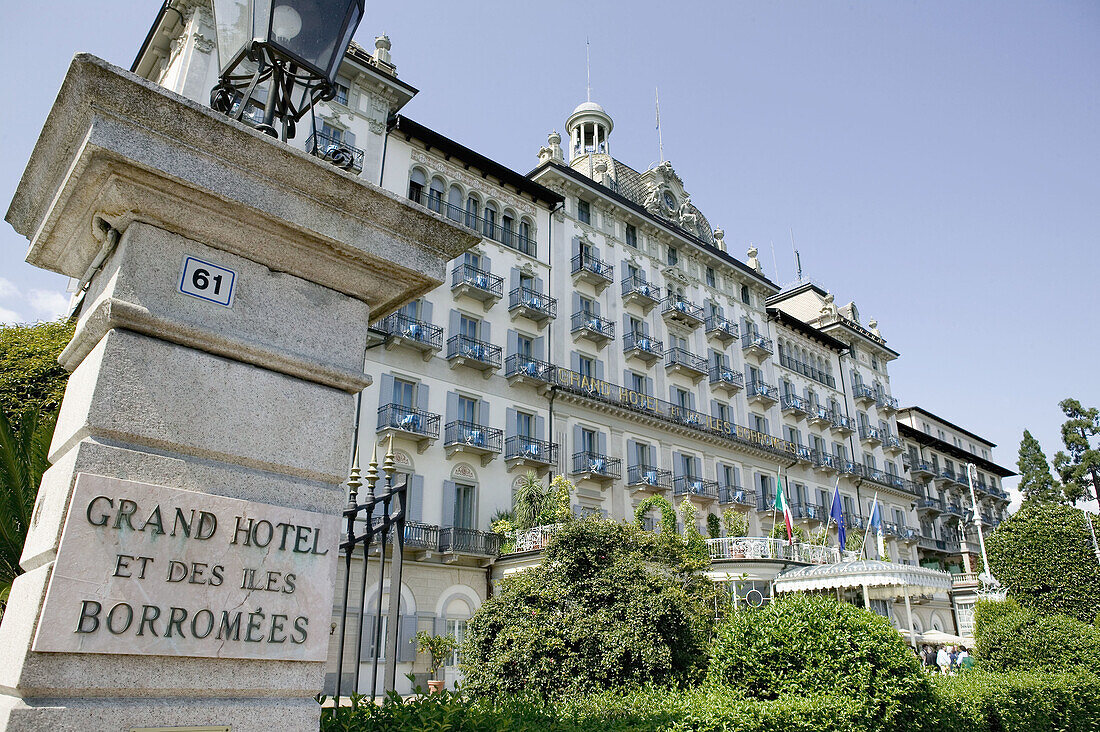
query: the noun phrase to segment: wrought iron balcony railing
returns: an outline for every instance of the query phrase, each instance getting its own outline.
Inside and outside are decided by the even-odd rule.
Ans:
[[[503,537],[499,534],[472,529],[455,527],[441,528],[439,551],[443,553],[458,554],[465,554],[490,557],[498,555]]]
[[[703,308],[684,299],[670,294],[664,301],[662,309],[662,313],[686,321],[690,324],[697,325],[703,322]]]
[[[395,402],[378,407],[378,430],[391,429],[432,438],[437,438],[439,434],[440,415],[433,413],[403,406]]]
[[[832,427],[837,430],[849,432],[853,432],[855,429],[855,423],[852,418],[842,414],[834,413],[832,420]]]
[[[532,437],[515,435],[505,438],[505,460],[522,460],[549,465],[557,462],[558,445],[549,441],[537,439]]]
[[[692,476],[680,475],[673,478],[673,492],[675,496],[684,495],[696,495],[704,498],[717,499],[718,495],[718,485],[717,481],[709,480]]]
[[[778,401],[778,390],[777,388],[762,381],[749,381],[747,386],[746,393],[749,398],[756,397],[764,398],[773,402]]]
[[[413,341],[431,349],[438,350],[442,348],[443,342],[443,328],[429,322],[415,319],[400,313],[393,313],[384,318],[379,327],[388,335]]]
[[[423,189],[411,191],[410,200],[426,207],[488,238],[533,257],[537,256],[537,246],[535,240],[524,234],[512,224],[505,222],[506,225],[497,224],[495,219],[483,218],[471,211],[449,204],[439,195]]]
[[[626,277],[622,281],[622,294],[625,299],[629,297],[648,301],[649,306],[661,300],[661,289],[658,285],[647,282],[644,278],[639,275],[634,275]]]
[[[705,332],[722,340],[728,342],[737,339],[739,336],[738,326],[726,318],[716,314],[712,314],[705,319]]]
[[[869,425],[865,425],[860,427],[859,431],[860,439],[865,440],[878,442],[882,442],[882,434],[880,429]]]
[[[588,273],[604,280],[609,283],[613,281],[613,273],[614,269],[612,265],[597,258],[592,255],[583,253],[578,253],[571,259],[571,271],[573,275]]]
[[[877,396],[875,392],[871,387],[864,384],[857,383],[853,385],[852,389],[853,397],[858,401],[865,401],[872,402],[876,401]]]
[[[502,352],[501,347],[463,335],[455,335],[447,340],[447,359],[462,358],[479,362],[493,368],[500,368]]]
[[[494,298],[501,298],[503,293],[503,278],[468,264],[459,264],[452,271],[452,289],[464,286],[472,288]]]
[[[555,298],[543,293],[524,287],[516,287],[509,294],[509,311],[518,311],[533,320],[551,319],[556,317],[557,302]]]
[[[571,332],[576,333],[580,332],[604,340],[609,340],[614,338],[615,323],[608,319],[603,318],[590,312],[580,311],[573,313],[571,319]]]
[[[719,502],[723,504],[732,503],[749,506],[755,505],[756,501],[755,493],[738,485],[724,485],[720,484],[718,487],[718,494]]]
[[[837,470],[837,458],[832,454],[822,451],[813,451],[812,456],[812,460],[815,466],[828,470]]]
[[[326,134],[315,131],[307,141],[306,149],[308,153],[318,157],[340,168],[356,174],[361,173],[363,165],[364,151]]]
[[[503,430],[463,420],[455,420],[446,424],[444,441],[446,446],[463,446],[490,453],[500,453],[502,449]]]
[[[781,409],[784,411],[793,411],[799,413],[805,414],[809,412],[809,402],[805,398],[795,394],[790,393],[783,395],[781,402]]]
[[[663,356],[665,352],[661,341],[657,340],[646,334],[632,331],[624,334],[623,339],[623,348],[624,352],[636,351],[645,356],[651,356],[655,358]]]
[[[835,378],[831,375],[815,367],[793,358],[785,353],[781,353],[779,361],[782,366],[835,389]]]
[[[669,349],[665,352],[666,364],[667,367],[674,367],[679,366],[701,374],[706,374],[708,371],[706,359],[679,347],[674,347]]]
[[[743,350],[756,349],[769,354],[773,353],[772,340],[756,333],[747,333],[742,336],[742,346]]]
[[[627,486],[648,486],[658,489],[672,489],[672,471],[660,469],[654,466],[638,464],[628,466],[627,478]]]
[[[728,388],[739,389],[744,388],[744,376],[742,372],[732,370],[727,366],[711,365],[709,372],[709,381],[711,385],[721,385]]]
[[[805,503],[795,502],[790,504],[792,515],[795,519],[799,519],[823,521],[827,513],[822,507],[811,503]]]
[[[616,479],[621,478],[621,459],[608,456],[593,452],[581,451],[573,455],[572,473],[577,474],[586,473],[605,478]]]
[[[548,362],[518,354],[513,354],[508,356],[505,362],[505,377],[524,377],[545,382],[549,377],[550,372],[554,369],[554,365]]]

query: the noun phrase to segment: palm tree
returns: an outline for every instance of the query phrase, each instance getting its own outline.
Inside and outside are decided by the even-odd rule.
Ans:
[[[516,527],[520,529],[526,529],[534,527],[537,523],[540,516],[550,508],[552,494],[550,488],[543,485],[536,476],[534,472],[529,471],[524,477],[515,493],[513,511]]]
[[[17,575],[22,573],[19,561],[30,525],[38,490],[44,471],[49,467],[48,452],[57,419],[57,412],[44,415],[30,408],[20,416],[18,429],[14,429],[7,416],[0,411],[0,615],[6,606],[12,583]]]

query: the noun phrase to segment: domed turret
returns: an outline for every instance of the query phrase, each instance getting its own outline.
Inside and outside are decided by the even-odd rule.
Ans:
[[[613,128],[613,122],[602,106],[594,102],[586,101],[576,107],[567,120],[566,129],[570,137],[570,160],[591,153],[601,153],[610,154],[608,138]]]

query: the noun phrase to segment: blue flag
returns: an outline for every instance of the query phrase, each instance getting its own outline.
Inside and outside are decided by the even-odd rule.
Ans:
[[[881,516],[876,494],[873,502],[869,519],[869,527],[877,534],[882,533]]]
[[[839,479],[835,486],[831,504],[830,517],[837,525],[839,537],[839,547],[842,552],[846,548],[846,529],[842,506],[841,497],[839,493]]]

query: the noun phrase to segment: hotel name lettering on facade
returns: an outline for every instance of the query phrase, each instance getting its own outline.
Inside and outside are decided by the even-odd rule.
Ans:
[[[78,478],[43,612],[34,650],[46,651],[310,660],[325,660],[330,609],[315,601],[334,578],[339,519],[317,513],[81,473]]]

